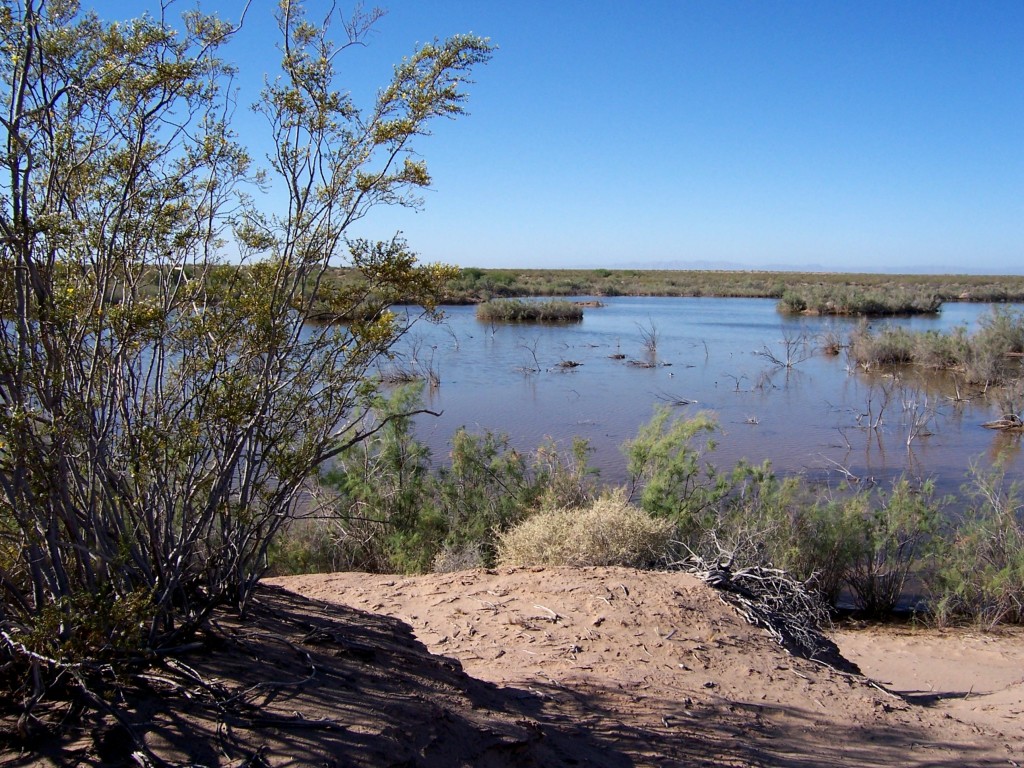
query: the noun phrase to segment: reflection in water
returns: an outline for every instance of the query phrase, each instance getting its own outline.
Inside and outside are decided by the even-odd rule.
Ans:
[[[1008,467],[1021,467],[1021,432],[993,432],[991,444],[986,454],[987,461],[992,464],[1000,463]]]
[[[779,315],[772,300],[688,298],[612,298],[602,308],[587,308],[582,323],[551,327],[478,323],[472,307],[446,307],[446,319],[439,325],[421,324],[405,339],[398,362],[428,356],[440,384],[423,395],[443,416],[418,420],[418,432],[440,462],[448,453],[448,440],[458,427],[508,433],[514,446],[529,451],[550,436],[568,448],[574,435],[590,441],[593,462],[607,483],[624,482],[626,465],[620,448],[652,414],[655,407],[669,405],[681,416],[713,411],[721,427],[714,461],[725,468],[743,457],[756,464],[769,459],[777,471],[830,480],[857,478],[884,482],[905,472],[917,477],[933,477],[943,493],[957,490],[973,461],[986,465],[1002,457],[1011,471],[1021,470],[1020,436],[994,433],[979,426],[994,415],[991,404],[966,392],[953,376],[857,372],[843,354],[827,355],[822,350],[828,336],[846,338],[858,320]],[[940,316],[875,320],[872,325],[899,324],[915,330],[948,330],[958,325],[973,327],[988,305],[949,304]]]

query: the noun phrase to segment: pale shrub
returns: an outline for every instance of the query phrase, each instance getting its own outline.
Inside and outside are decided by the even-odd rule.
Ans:
[[[618,491],[598,499],[586,508],[562,508],[539,512],[499,536],[498,547],[498,563],[505,566],[548,565],[649,567],[665,557],[669,552],[676,527],[669,521],[656,519],[626,501],[624,492]]]

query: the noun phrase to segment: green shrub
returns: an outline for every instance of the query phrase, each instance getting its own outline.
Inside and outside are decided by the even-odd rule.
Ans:
[[[970,355],[970,343],[966,328],[961,326],[948,333],[931,330],[915,334],[913,338],[912,351],[912,359],[916,364],[926,368],[938,370],[960,369],[964,367]]]
[[[1014,311],[994,305],[989,315],[983,316],[979,319],[980,328],[976,335],[975,341],[978,346],[989,349],[995,354],[1001,355],[1024,354],[1024,312]]]
[[[830,284],[826,285],[802,285],[786,289],[778,305],[778,311],[793,313],[809,312],[822,315],[877,316],[938,313],[941,306],[941,298],[935,291],[927,286],[906,287],[900,286],[885,290],[867,290],[855,285]]]
[[[627,502],[623,490],[601,497],[586,508],[552,509],[539,512],[498,536],[498,563],[505,566],[549,565],[570,566],[621,566],[643,568],[667,560],[675,528],[670,521],[654,518]]]
[[[938,520],[941,502],[934,499],[931,483],[916,489],[903,479],[888,493],[857,492],[837,500],[816,501],[795,477],[780,482],[767,462],[757,467],[740,461],[730,473],[717,472],[706,456],[715,444],[707,435],[715,431],[715,422],[704,413],[690,419],[672,419],[669,410],[661,408],[625,447],[634,494],[639,493],[639,505],[651,515],[674,521],[681,546],[710,563],[725,557],[735,568],[770,565],[783,568],[802,580],[811,580],[824,597],[834,603],[846,585],[852,590],[860,608],[871,615],[885,615],[895,607],[911,570],[919,564]]]
[[[435,527],[429,450],[412,436],[412,418],[406,415],[419,406],[422,383],[415,383],[395,388],[388,397],[378,395],[368,404],[379,429],[367,439],[339,455],[333,467],[324,474],[322,481],[336,493],[335,514],[331,516],[331,524],[316,530],[299,532],[319,534],[319,538],[328,537],[330,544],[315,539],[307,542],[313,551],[322,550],[314,561],[328,560],[362,570],[417,571],[429,564],[434,555],[433,544],[421,535],[424,530]],[[297,544],[293,536],[287,546]],[[286,548],[277,553],[280,558]]]
[[[528,454],[513,449],[507,436],[487,431],[478,435],[462,429],[453,434],[447,465],[434,468],[429,450],[413,436],[411,420],[406,414],[417,409],[422,385],[411,385],[395,389],[390,398],[375,398],[370,405],[379,428],[369,439],[337,456],[334,466],[322,478],[323,487],[332,494],[329,512],[319,519],[295,521],[269,554],[275,574],[343,569],[382,572],[423,572],[435,569],[448,570],[494,564],[496,536],[540,508],[569,507],[587,503],[593,496],[593,471],[587,466],[588,443],[578,438],[567,453],[549,441]]]
[[[911,332],[899,327],[887,327],[875,334],[866,326],[862,326],[851,334],[849,349],[849,354],[855,363],[865,368],[896,365],[911,363],[914,358],[914,338]]]
[[[377,570],[365,566],[374,559],[372,554],[351,546],[342,546],[339,542],[345,538],[348,532],[345,526],[335,519],[294,519],[281,535],[275,539],[268,551],[269,568],[268,575],[274,576],[315,573],[326,573],[351,570]],[[354,537],[359,540],[373,545],[384,530],[371,531],[368,526],[367,535]],[[383,557],[378,557],[376,562],[381,563]]]
[[[829,605],[836,605],[846,584],[849,571],[859,545],[859,535],[861,531],[862,507],[852,499],[839,500],[806,500],[793,508],[789,516],[788,527],[782,530],[776,539],[781,550],[776,556],[775,563],[799,579],[810,583]]]
[[[855,534],[851,561],[847,569],[846,580],[853,591],[859,608],[870,616],[881,617],[888,615],[895,609],[902,594],[909,574],[922,561],[938,523],[943,502],[935,499],[933,485],[928,481],[919,488],[913,488],[908,481],[902,479],[894,484],[891,493],[876,493],[876,503],[872,504],[868,494],[858,494],[849,500],[847,514],[853,514],[852,526]]]
[[[10,634],[11,639],[33,653],[62,665],[76,665],[82,662],[99,662],[116,660],[123,665],[127,659],[142,660],[148,647],[146,641],[155,612],[152,596],[148,590],[141,588],[123,595],[116,595],[106,588],[94,593],[81,591],[43,605],[32,627],[19,627]]]
[[[782,295],[778,307],[780,311],[786,313],[797,314],[805,312],[808,308],[807,299],[800,293],[791,289],[787,289]]]
[[[876,333],[864,324],[850,335],[849,356],[856,364],[866,367],[912,364],[931,369],[960,371],[969,383],[988,385],[1004,384],[1021,378],[1024,349],[1024,314],[995,307],[989,315],[981,318],[979,331],[970,336],[965,327],[959,327],[948,333],[929,331],[914,333],[902,328],[886,327]]]
[[[927,580],[930,590],[933,619],[940,624],[971,623],[988,628],[1001,623],[1024,623],[1024,506],[1021,502],[1021,486],[1019,482],[1008,483],[1003,468],[984,474],[975,468],[970,484],[963,491],[971,504],[951,532],[938,541],[934,565]]]
[[[445,533],[435,556],[443,554],[440,563],[458,552],[477,551],[480,560],[476,565],[493,565],[496,534],[519,522],[540,505],[547,479],[535,473],[526,455],[512,449],[508,437],[488,431],[478,436],[460,428],[451,440],[450,465],[439,470],[436,483],[437,503],[444,518]]]
[[[583,309],[578,305],[566,300],[532,301],[513,299],[498,299],[485,302],[477,306],[476,313],[477,319],[484,322],[505,322],[516,323],[521,322],[554,323],[579,322],[583,316]]]
[[[681,537],[688,548],[710,562],[725,553],[736,567],[773,565],[786,568],[786,552],[790,538],[790,515],[799,502],[802,489],[797,478],[778,479],[767,461],[760,465],[752,465],[742,460],[727,474],[717,474],[711,504],[702,518],[701,528]]]
[[[714,515],[714,504],[726,493],[726,485],[706,457],[716,443],[709,436],[717,430],[717,423],[709,414],[702,412],[690,418],[674,418],[668,406],[656,409],[653,419],[640,427],[636,438],[625,443],[623,449],[627,459],[631,497],[639,492],[639,506],[651,515],[669,519],[678,525],[680,534],[686,540],[698,540],[709,525],[709,517]]]
[[[1024,352],[1024,312],[1015,312],[994,306],[990,314],[980,319],[980,328],[972,338],[966,365],[966,372],[968,380],[975,383],[987,384],[998,383],[1021,376],[1021,356]]]
[[[489,59],[492,45],[470,34],[419,46],[399,64],[368,110],[357,108],[339,79],[340,54],[326,18],[313,35],[299,3],[284,4],[275,15],[283,59],[255,104],[276,161],[257,172],[232,120],[235,102],[230,42],[238,28],[196,8],[175,19],[169,4],[129,21],[108,22],[74,2],[3,3],[0,24],[4,48],[0,78],[7,148],[3,162],[22,197],[0,210],[0,518],[0,682],[3,716],[22,733],[53,735],[78,721],[121,720],[126,663],[160,658],[188,646],[222,606],[245,612],[278,534],[305,512],[309,489],[323,462],[362,437],[360,402],[376,385],[368,376],[418,317],[432,316],[454,267],[419,264],[400,236],[377,242],[355,237],[349,226],[375,206],[401,203],[430,181],[423,162],[408,155],[434,118],[462,113],[468,72]],[[328,264],[347,263],[360,275],[361,288],[334,290],[326,274]],[[344,330],[313,324],[321,307],[334,317],[359,314]],[[118,740],[137,742],[136,761],[150,763],[148,749],[122,724]],[[403,318],[384,309],[401,299],[419,306]],[[366,34],[379,14],[370,12],[355,24]]]

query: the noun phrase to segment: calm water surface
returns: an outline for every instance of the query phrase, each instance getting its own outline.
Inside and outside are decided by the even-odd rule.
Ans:
[[[621,447],[652,415],[657,405],[686,400],[692,403],[672,407],[681,417],[711,411],[720,425],[714,462],[724,469],[742,458],[755,463],[770,460],[777,471],[838,480],[847,475],[884,482],[902,473],[934,478],[943,491],[956,491],[973,461],[986,465],[1002,455],[1016,475],[1024,474],[1019,437],[992,432],[979,426],[996,415],[995,406],[979,401],[955,403],[953,381],[942,377],[926,381],[907,375],[897,379],[850,370],[845,354],[826,356],[817,348],[823,335],[832,331],[846,338],[858,320],[780,315],[774,300],[702,298],[629,298],[602,299],[606,306],[586,309],[582,323],[562,326],[487,324],[475,320],[475,307],[449,307],[441,325],[419,323],[403,341],[396,366],[433,368],[441,384],[424,395],[428,405],[444,415],[420,418],[417,429],[438,462],[445,460],[450,437],[458,427],[507,433],[516,447],[529,451],[549,437],[568,447],[575,435],[590,441],[592,462],[607,483],[622,483],[626,473]],[[877,320],[872,325],[898,324],[916,330],[948,330],[962,323],[974,328],[989,304],[946,304],[940,316]],[[792,367],[774,365],[768,355],[785,361],[787,338],[793,348]],[[657,333],[657,350],[653,354],[642,344],[645,331]],[[580,364],[570,369],[559,365],[569,361]]]

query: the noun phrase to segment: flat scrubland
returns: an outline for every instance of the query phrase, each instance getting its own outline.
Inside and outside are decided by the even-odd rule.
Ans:
[[[628,296],[773,298],[779,300],[779,311],[853,315],[906,314],[936,312],[943,302],[966,301],[999,302],[1024,302],[1024,276],[940,275],[888,275],[861,273],[683,270],[609,270],[484,269],[467,266],[446,287],[443,304],[480,304],[498,299],[534,297],[595,296],[603,297]],[[360,272],[347,268],[332,268],[327,272],[328,295],[336,294],[349,297],[359,290]],[[322,301],[313,309],[325,319],[349,319],[355,314],[349,305],[344,315]],[[369,313],[380,303],[367,295],[365,304]]]
[[[882,291],[923,292],[935,294],[941,301],[1024,301],[1024,276],[932,275],[891,275],[856,273],[684,270],[564,270],[464,268],[449,289],[448,299],[451,303],[476,302],[497,297],[590,295],[599,296],[696,296],[774,298],[781,299],[787,292],[846,287],[872,292]]]

